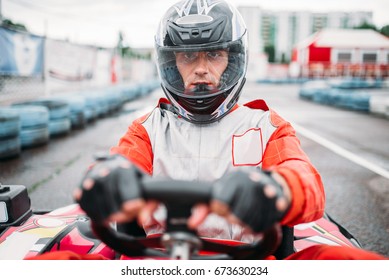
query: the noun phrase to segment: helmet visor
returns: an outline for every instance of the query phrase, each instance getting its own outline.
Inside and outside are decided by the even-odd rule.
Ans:
[[[246,69],[246,51],[244,48],[245,45],[239,40],[232,43],[225,43],[211,46],[198,46],[162,47],[157,48],[158,54],[158,71],[164,86],[171,92],[178,96],[189,98],[205,98],[213,96],[229,90],[232,87],[244,76]]]

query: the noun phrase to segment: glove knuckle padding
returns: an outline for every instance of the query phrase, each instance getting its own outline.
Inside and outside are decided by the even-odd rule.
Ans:
[[[277,198],[283,196],[282,187],[269,175],[259,170],[253,172],[260,172],[260,180],[256,181],[252,180],[249,173],[240,171],[231,173],[220,179],[215,185],[214,198],[224,202],[230,206],[231,212],[255,232],[260,232],[265,230],[281,219],[286,211],[281,212],[277,210],[276,205]],[[276,195],[269,199],[265,194],[264,190],[266,185],[273,185],[276,189]]]
[[[238,178],[240,174],[238,173],[230,173],[224,176],[216,182],[213,191],[213,198],[214,198],[223,202],[229,205],[232,205],[237,196],[236,194],[239,190],[240,185],[238,184],[242,181]]]
[[[132,165],[129,169],[125,168],[121,168],[117,170],[118,175],[117,177],[118,183],[117,181],[118,191],[118,202],[122,203],[128,200],[134,199],[142,197],[140,180],[141,178],[141,173]]]
[[[102,221],[112,214],[119,211],[124,201],[141,197],[140,179],[141,173],[132,165],[128,168],[123,167],[124,162],[128,164],[127,160],[119,156],[113,156],[97,163],[86,175],[84,179],[89,178],[94,181],[93,187],[89,189],[83,189],[83,193],[79,202],[81,207],[94,221],[98,222]],[[108,174],[101,175],[103,170],[108,170]]]
[[[109,203],[104,200],[107,198],[104,192],[103,184],[99,179],[95,180],[92,188],[87,190],[83,190],[82,196],[79,202],[82,209],[94,220],[98,222],[102,221],[110,214],[107,210],[107,206],[105,206]]]

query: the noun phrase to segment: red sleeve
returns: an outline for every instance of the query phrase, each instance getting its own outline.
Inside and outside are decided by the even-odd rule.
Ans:
[[[318,245],[312,246],[291,255],[286,258],[288,260],[388,260],[388,258],[383,255],[379,254],[375,252],[353,247],[339,246],[335,246],[327,245],[321,244],[323,245]]]
[[[126,133],[119,141],[118,145],[111,148],[111,154],[121,154],[127,158],[142,170],[148,174],[152,174],[153,170],[153,153],[152,148],[149,137],[147,132],[141,123],[148,116],[145,116],[134,121],[129,127]]]
[[[312,164],[307,156],[301,148],[299,139],[298,139],[292,126],[272,110],[270,114],[271,121],[277,128],[270,138],[264,153],[262,169],[271,170],[276,172],[283,176],[290,188],[292,196],[291,207],[281,222],[285,225],[292,226],[301,223],[309,222],[318,219],[323,216],[325,205],[325,196],[323,184],[319,173]]]

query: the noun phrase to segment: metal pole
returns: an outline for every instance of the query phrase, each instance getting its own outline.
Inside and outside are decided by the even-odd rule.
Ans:
[[[3,22],[2,11],[2,0],[0,0],[0,26],[1,26]]]

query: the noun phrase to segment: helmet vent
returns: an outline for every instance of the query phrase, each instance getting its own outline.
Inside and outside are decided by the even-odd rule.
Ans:
[[[191,33],[193,37],[198,37],[200,33],[198,29],[192,29]]]
[[[226,27],[228,20],[226,16],[221,16],[220,18],[209,23],[200,24],[199,26],[193,26],[189,27],[184,25],[180,26],[173,22],[169,21],[167,23],[167,32],[173,45],[179,46],[189,44],[200,44],[226,41],[230,40],[230,36],[223,37]]]

